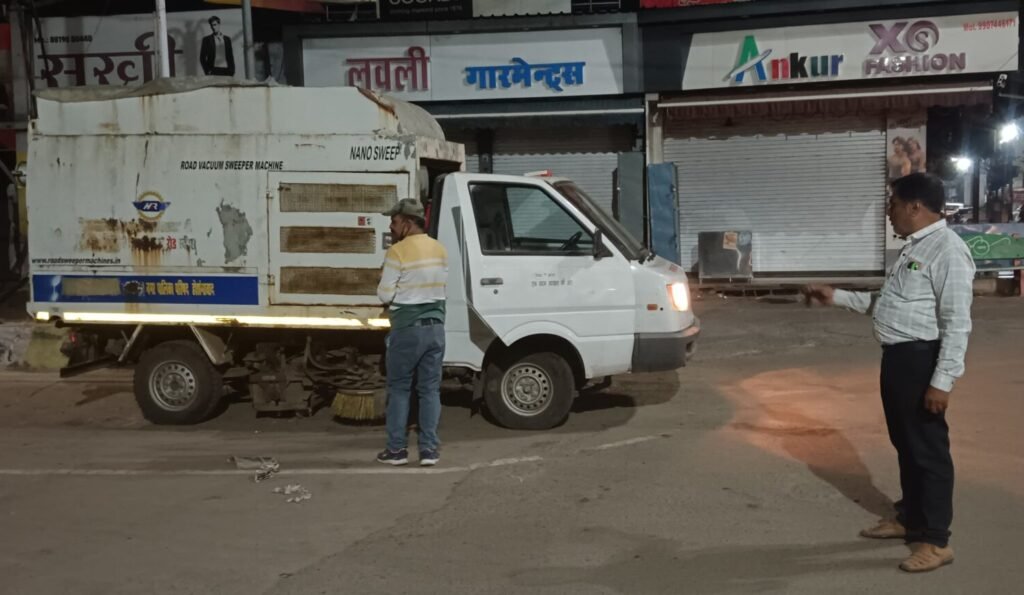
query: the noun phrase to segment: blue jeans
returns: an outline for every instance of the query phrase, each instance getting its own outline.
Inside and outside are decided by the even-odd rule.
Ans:
[[[445,334],[443,324],[416,326],[394,330],[388,335],[386,360],[388,401],[386,416],[387,436],[387,448],[393,452],[407,447],[407,424],[414,381],[415,391],[419,398],[418,443],[420,450],[435,450],[439,445],[437,430],[441,413],[440,388],[445,347]]]

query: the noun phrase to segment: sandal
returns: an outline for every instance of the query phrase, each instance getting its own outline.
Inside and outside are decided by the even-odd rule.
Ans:
[[[905,527],[897,519],[882,519],[873,527],[862,530],[859,534],[863,537],[875,539],[881,539],[904,538],[907,534]]]
[[[954,559],[953,550],[949,547],[942,548],[928,543],[916,543],[910,545],[914,553],[900,564],[899,568],[905,572],[914,573],[926,572],[935,570],[945,565],[952,563]]]

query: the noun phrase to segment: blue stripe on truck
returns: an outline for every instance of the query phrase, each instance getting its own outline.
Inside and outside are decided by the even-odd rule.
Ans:
[[[37,275],[32,276],[33,301],[41,303],[128,303],[185,304],[259,305],[258,276],[133,275]]]

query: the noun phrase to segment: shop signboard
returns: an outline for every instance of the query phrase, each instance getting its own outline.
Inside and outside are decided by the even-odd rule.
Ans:
[[[471,18],[473,14],[473,0],[378,0],[380,19],[384,21],[415,21]]]
[[[141,84],[154,79],[159,72],[157,61],[158,44],[155,39],[155,22],[152,14],[126,14],[121,15],[43,18],[40,22],[40,33],[34,41],[33,68],[38,87],[58,87],[92,85],[124,86]],[[173,12],[168,14],[168,38],[172,76],[193,76],[205,73],[244,77],[242,10],[231,8],[208,11]]]
[[[306,39],[303,43],[303,72],[305,86],[358,86],[410,101],[534,98],[616,94],[623,94],[622,47],[620,29],[606,28],[478,34]]]
[[[572,12],[572,0],[473,0],[473,16],[482,17],[558,14],[567,14]]]
[[[750,1],[751,0],[641,0],[640,7],[644,9],[673,8],[722,4],[727,4]]]
[[[896,79],[911,77],[998,72],[1018,69],[1019,17],[1015,11],[983,14],[913,18],[752,30],[740,30],[695,34],[689,37],[666,25],[645,34],[645,58],[646,80],[658,88],[649,90],[697,90],[845,81]]]

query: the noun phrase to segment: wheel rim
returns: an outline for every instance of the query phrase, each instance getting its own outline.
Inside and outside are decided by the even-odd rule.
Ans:
[[[551,378],[547,371],[537,366],[530,364],[520,364],[509,369],[504,376],[501,389],[502,398],[505,405],[519,416],[529,417],[539,415],[551,405],[554,390]]]
[[[149,382],[150,394],[156,404],[168,411],[181,411],[187,409],[196,399],[198,392],[198,382],[193,371],[183,363],[175,361],[170,361],[162,364],[154,369],[150,375]]]

